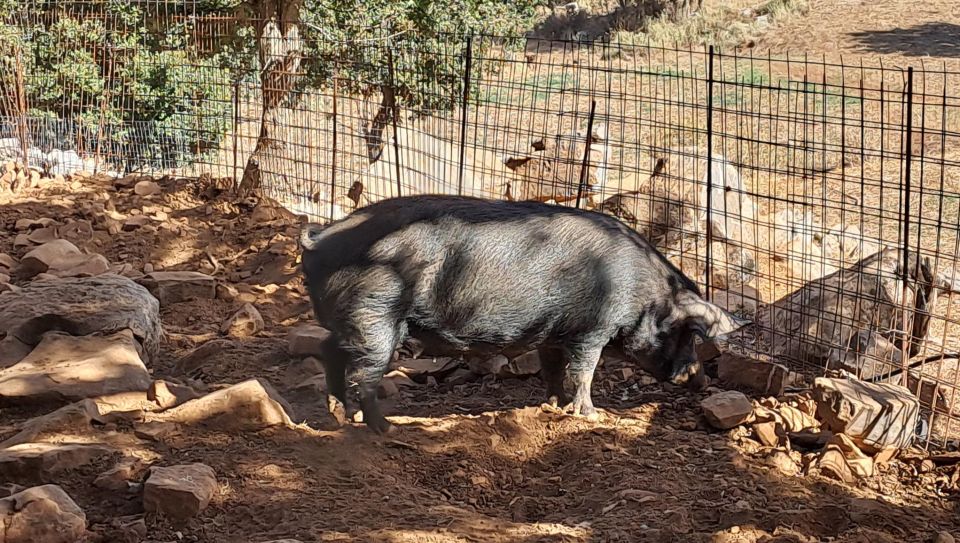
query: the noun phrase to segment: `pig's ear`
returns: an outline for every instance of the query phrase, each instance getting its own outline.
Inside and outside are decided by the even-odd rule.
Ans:
[[[729,334],[751,324],[751,321],[735,316],[715,304],[708,302],[691,292],[686,292],[678,296],[678,309],[683,319],[690,323],[694,331],[706,339],[710,339]]]

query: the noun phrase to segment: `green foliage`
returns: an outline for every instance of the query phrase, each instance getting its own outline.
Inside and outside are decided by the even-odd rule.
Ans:
[[[152,165],[177,166],[220,144],[232,117],[232,92],[238,82],[257,82],[260,75],[256,35],[250,15],[257,12],[254,0],[211,0],[156,2],[131,2],[124,0],[87,0],[80,2],[57,0],[0,0],[0,87],[13,88],[13,52],[20,51],[31,115],[73,127],[57,136],[108,144],[113,155],[141,157]],[[303,76],[297,85],[315,89],[329,86],[333,72],[351,87],[345,90],[367,94],[393,82],[401,105],[424,109],[450,109],[462,96],[466,34],[520,35],[534,23],[535,8],[546,0],[304,0],[299,31],[303,39]],[[479,61],[491,47],[505,47],[505,41],[486,38],[474,41],[475,76],[495,68],[495,64]],[[394,78],[387,69],[387,51],[393,51]]]
[[[387,67],[386,48],[393,50],[394,85],[398,90],[398,100],[401,105],[430,110],[447,109],[462,99],[466,35],[479,34],[499,36],[518,36],[532,26],[536,16],[535,7],[546,4],[544,0],[520,0],[509,2],[498,0],[306,0],[303,15],[303,33],[308,39],[308,84],[317,85],[328,80],[336,68],[338,79],[350,82],[354,91],[364,93],[391,82]],[[473,40],[473,53],[475,76],[497,68],[495,64],[481,61],[491,48],[517,46],[520,40],[493,40],[486,38]]]

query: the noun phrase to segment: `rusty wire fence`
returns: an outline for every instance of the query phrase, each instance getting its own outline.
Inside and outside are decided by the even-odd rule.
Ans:
[[[265,21],[216,12],[201,13],[189,2],[126,2],[137,9],[108,12],[100,2],[58,2],[8,15],[0,37],[0,157],[33,160],[32,165],[66,174],[82,169],[116,173],[147,172],[187,176],[206,174],[230,179],[241,192],[257,190],[315,221],[335,220],[359,206],[397,194],[440,193],[548,201],[611,213],[638,229],[720,304],[757,324],[733,342],[736,349],[787,365],[804,380],[840,368],[868,380],[906,385],[920,398],[924,412],[923,443],[941,447],[960,438],[960,320],[952,292],[960,287],[956,273],[960,209],[960,70],[943,65],[890,66],[862,61],[842,64],[794,56],[758,56],[610,41],[586,43],[489,36],[357,35],[348,41],[330,40],[292,21]]]

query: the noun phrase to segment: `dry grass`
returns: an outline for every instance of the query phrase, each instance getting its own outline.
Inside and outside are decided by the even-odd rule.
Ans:
[[[643,30],[635,32],[622,30],[616,34],[615,40],[620,43],[629,44],[643,43],[647,41],[658,44],[689,46],[710,44],[724,48],[735,48],[750,44],[758,37],[789,18],[802,15],[807,10],[807,0],[770,0],[759,5],[734,0],[717,4],[708,2],[700,11],[678,23],[660,17],[650,20]]]

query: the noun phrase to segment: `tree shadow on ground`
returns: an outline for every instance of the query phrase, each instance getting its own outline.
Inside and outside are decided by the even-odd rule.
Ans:
[[[907,28],[898,28],[889,30],[856,32],[850,34],[855,41],[865,48],[873,52],[881,54],[902,54],[908,56],[923,57],[955,58],[960,56],[960,25],[942,22],[929,22]]]

